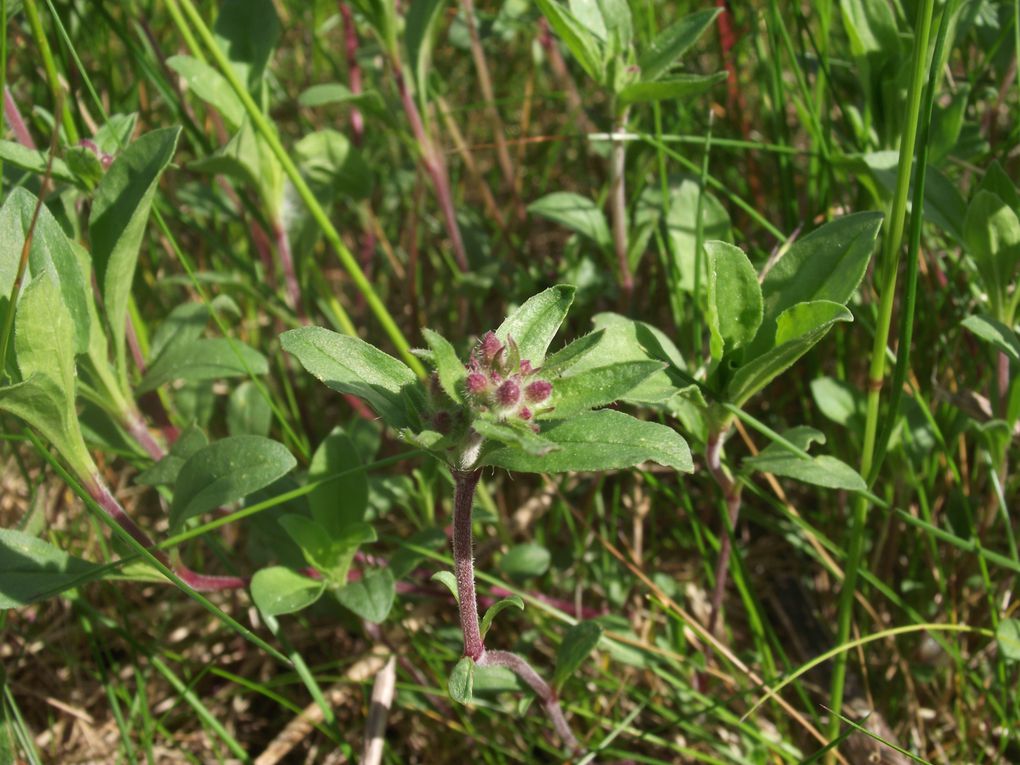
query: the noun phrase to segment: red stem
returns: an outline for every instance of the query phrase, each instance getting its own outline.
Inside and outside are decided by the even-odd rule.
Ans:
[[[362,93],[362,76],[360,66],[357,60],[358,41],[356,28],[351,10],[347,3],[339,2],[339,9],[343,22],[345,37],[345,49],[348,71],[350,91],[357,96]],[[351,120],[352,136],[355,146],[361,146],[364,130],[364,123],[362,114],[359,108],[355,106],[351,111]]]
[[[480,660],[485,652],[484,645],[479,626],[473,564],[472,521],[472,507],[475,491],[481,475],[480,470],[454,472],[455,488],[452,543],[455,575],[457,583],[459,606],[459,612],[464,644],[464,655],[476,661]]]
[[[16,105],[10,92],[9,88],[5,87],[3,95],[4,97],[4,113],[7,121],[18,142],[23,146],[30,149],[36,149],[35,144],[27,127]]]
[[[297,279],[288,235],[285,227],[282,222],[276,221],[273,225],[273,232],[285,280],[287,300],[290,307],[299,311],[301,307],[301,289]]]

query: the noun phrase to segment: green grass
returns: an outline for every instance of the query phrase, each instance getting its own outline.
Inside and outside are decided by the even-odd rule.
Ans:
[[[727,527],[725,497],[704,465],[704,433],[690,409],[625,406],[630,413],[677,427],[697,455],[692,477],[647,465],[638,470],[542,477],[487,471],[476,506],[475,547],[480,597],[506,590],[522,596],[527,608],[502,612],[490,636],[492,647],[518,651],[548,677],[564,634],[584,613],[600,621],[605,638],[559,695],[588,762],[804,763],[840,755],[853,764],[887,741],[924,763],[1020,762],[1020,667],[994,639],[999,623],[1016,617],[1017,576],[1016,361],[1006,367],[1010,391],[999,390],[998,353],[959,324],[987,307],[971,253],[939,211],[964,218],[946,189],[969,201],[993,159],[1018,178],[1020,88],[1012,83],[1020,40],[1016,2],[934,3],[924,51],[934,49],[942,13],[959,13],[945,38],[942,67],[921,56],[910,80],[917,2],[733,4],[734,46],[724,49],[716,22],[684,57],[681,72],[709,74],[731,65],[737,79],[690,98],[629,107],[625,184],[635,293],[625,313],[660,329],[676,343],[691,376],[704,383],[709,352],[705,264],[694,243],[724,234],[745,251],[756,268],[825,220],[868,209],[886,213],[879,252],[850,307],[854,315],[740,411],[724,456],[743,497],[737,527]],[[621,306],[618,253],[522,208],[552,191],[580,193],[609,216],[611,97],[593,85],[564,46],[565,75],[539,39],[538,10],[528,3],[473,3],[494,93],[483,98],[460,3],[443,4],[417,104],[445,165],[469,268],[458,265],[428,155],[408,121],[388,49],[355,12],[364,100],[305,106],[298,99],[311,85],[351,82],[342,18],[334,0],[276,1],[282,29],[260,87],[251,93],[213,37],[218,3],[190,0],[8,0],[0,75],[37,148],[49,146],[56,125],[61,155],[115,114],[139,113],[133,136],[173,124],[184,127],[174,162],[160,184],[133,284],[132,319],[143,357],[171,309],[219,298],[208,333],[247,343],[269,358],[269,374],[164,387],[139,399],[144,417],[161,439],[197,421],[212,440],[229,434],[230,394],[247,378],[270,423],[268,433],[295,453],[299,475],[170,536],[165,527],[168,496],[133,482],[153,462],[108,420],[83,410],[90,450],[119,500],[162,544],[196,570],[249,576],[267,564],[303,565],[275,522],[282,512],[301,512],[313,487],[300,479],[318,445],[336,424],[355,429],[372,488],[369,518],[380,539],[363,552],[386,559],[414,558],[387,621],[372,627],[329,599],[268,625],[245,590],[198,595],[152,571],[163,564],[102,516],[48,444],[11,415],[0,413],[0,527],[24,529],[82,558],[110,565],[104,579],[0,616],[0,765],[9,762],[256,762],[301,715],[312,717],[278,762],[338,762],[360,757],[375,668],[388,652],[399,657],[383,762],[558,762],[564,757],[540,704],[524,691],[492,694],[465,708],[448,697],[447,678],[462,651],[455,604],[430,575],[453,564],[441,532],[450,524],[452,486],[447,472],[312,379],[280,349],[279,333],[311,323],[359,336],[424,371],[414,354],[426,326],[451,338],[460,353],[529,295],[560,281],[579,287],[564,338],[590,332],[592,316]],[[257,182],[199,172],[192,164],[215,153],[231,136],[222,112],[185,87],[165,59],[190,54],[220,72],[290,185],[285,209],[308,212],[308,229],[291,243],[300,299],[294,304],[273,239],[274,213]],[[811,448],[859,468],[871,484],[866,495],[740,471],[741,460],[799,424],[819,429],[827,441]],[[373,177],[367,193],[353,192],[348,178],[326,191],[297,144],[324,128],[343,132]],[[922,196],[909,186],[912,155],[887,189],[864,156],[914,144],[928,161],[926,216],[912,218]],[[873,50],[857,50],[848,34],[850,6],[884,7],[898,31],[898,49],[878,31]],[[86,245],[90,192],[62,185],[45,199],[70,236]],[[638,43],[705,4],[630,2]],[[514,581],[498,565],[506,551],[525,542],[550,551],[549,570]],[[734,545],[718,634],[706,634],[717,559],[726,534]],[[17,185],[39,193],[41,180],[3,155],[2,196]],[[513,186],[498,157],[493,109],[503,126]],[[811,383],[825,376],[839,384],[842,398],[820,398]],[[690,208],[670,206],[685,179],[694,185]],[[596,133],[580,127],[572,91]],[[365,123],[360,139],[351,125],[356,103]],[[967,95],[957,126],[948,105]]]

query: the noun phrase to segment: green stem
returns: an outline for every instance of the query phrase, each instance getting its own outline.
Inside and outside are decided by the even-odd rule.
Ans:
[[[420,361],[411,353],[409,344],[390,313],[361,269],[354,256],[346,246],[335,227],[282,144],[273,127],[240,80],[191,0],[180,0],[184,13],[206,47],[216,65],[242,103],[257,132],[266,142],[329,243],[335,250],[341,262],[396,348],[405,361],[419,376],[424,377],[425,371]]]
[[[24,9],[34,36],[37,43],[55,107],[60,110],[66,140],[71,144],[77,144],[79,140],[79,135],[70,110],[67,100],[64,96],[61,84],[51,49],[45,36],[35,0],[25,0]]]
[[[896,284],[914,151],[917,134],[934,10],[934,0],[925,0],[918,8],[907,116],[904,124],[899,156],[898,172],[889,225],[884,242],[881,265],[879,314],[872,350],[868,381],[865,433],[860,465],[861,476],[870,476],[874,457],[879,414],[880,394],[885,373],[886,353],[896,292]],[[866,497],[859,495],[855,499],[844,581],[840,594],[837,622],[837,646],[846,643],[850,637],[857,571],[861,562],[869,503]],[[834,665],[830,688],[830,704],[829,739],[835,739],[839,732],[848,655],[841,652]],[[826,762],[835,763],[834,751]]]

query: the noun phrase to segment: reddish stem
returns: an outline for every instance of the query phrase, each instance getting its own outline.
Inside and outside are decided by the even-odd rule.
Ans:
[[[436,148],[426,131],[417,105],[404,77],[399,61],[393,61],[393,68],[397,86],[403,107],[420,150],[422,163],[433,184],[457,264],[463,272],[467,272],[469,267],[465,248],[457,220],[450,183],[444,158]]]
[[[339,9],[343,22],[345,38],[345,49],[348,71],[350,91],[357,96],[362,93],[362,78],[361,69],[357,59],[358,40],[356,28],[351,10],[347,3],[339,2]],[[364,130],[364,123],[362,113],[356,105],[351,111],[351,122],[352,136],[355,146],[361,146]]]
[[[9,88],[5,87],[3,95],[4,97],[4,113],[7,121],[18,142],[23,146],[30,149],[36,149],[35,144],[27,127],[16,105],[10,92]]]
[[[485,652],[479,626],[473,564],[472,519],[472,507],[475,491],[481,475],[480,470],[454,471],[455,488],[452,543],[455,575],[457,583],[460,619],[464,643],[464,655],[478,661]]]
[[[722,449],[724,433],[718,432],[710,434],[706,447],[706,460],[709,471],[724,493],[728,517],[728,528],[724,528],[720,543],[720,550],[715,572],[715,582],[711,599],[711,608],[708,631],[714,634],[718,622],[721,605],[728,577],[728,569],[732,550],[731,531],[735,529],[740,514],[741,502],[739,486],[721,464]]]
[[[288,303],[291,308],[300,311],[301,307],[301,289],[297,279],[288,235],[285,227],[282,222],[276,221],[273,225],[273,232],[284,276]]]

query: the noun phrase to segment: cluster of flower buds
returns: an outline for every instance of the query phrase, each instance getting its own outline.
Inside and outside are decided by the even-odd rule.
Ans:
[[[537,414],[550,410],[547,404],[551,396],[553,385],[547,380],[536,377],[540,369],[534,369],[529,360],[521,360],[516,343],[509,336],[505,345],[490,331],[483,336],[473,351],[466,367],[468,371],[465,386],[473,404],[484,411],[492,411],[503,420],[515,418],[530,422]]]

